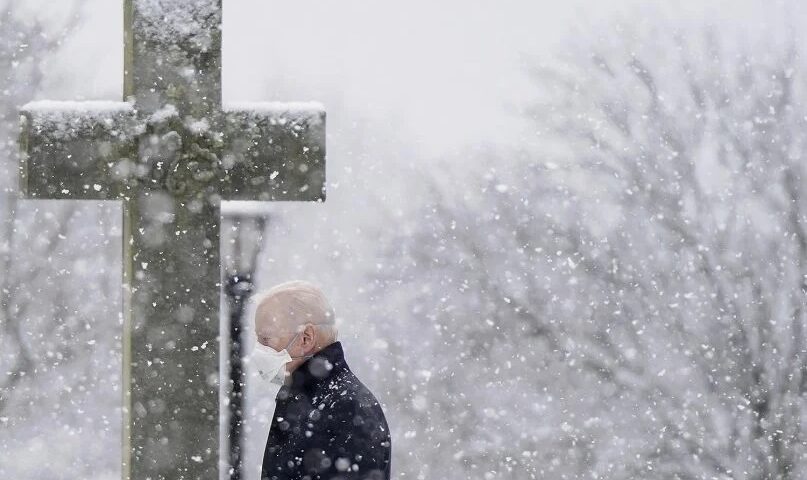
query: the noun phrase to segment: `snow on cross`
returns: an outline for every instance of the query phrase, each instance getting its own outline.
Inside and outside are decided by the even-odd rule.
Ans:
[[[325,201],[325,114],[319,103],[240,103],[221,106],[221,0],[126,0],[124,12],[124,102],[33,102],[21,107],[21,192],[31,199],[65,199],[122,200],[123,210],[123,281],[124,285],[123,368],[123,477],[132,479],[217,478],[227,462],[219,459],[219,385],[220,209],[222,200],[270,201],[275,200]]]

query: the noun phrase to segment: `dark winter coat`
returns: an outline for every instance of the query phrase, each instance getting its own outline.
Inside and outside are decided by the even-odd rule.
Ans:
[[[341,343],[337,341],[325,347],[308,359],[293,372],[290,384],[282,386],[277,396],[277,402],[263,458],[262,479],[279,480],[321,480],[354,479],[389,480],[391,476],[391,437],[382,408],[372,393],[352,372],[345,361]]]

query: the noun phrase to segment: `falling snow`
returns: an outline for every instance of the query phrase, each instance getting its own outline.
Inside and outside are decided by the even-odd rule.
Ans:
[[[214,51],[221,34],[219,0],[134,0],[136,46],[157,50],[154,67],[178,60],[177,72],[140,102],[50,100],[62,73],[110,66],[94,49],[76,56],[74,42],[101,27],[90,22],[73,31],[53,21],[89,20],[98,0],[74,15],[61,7],[1,6],[0,60],[6,67],[0,94],[0,314],[0,478],[122,478],[126,419],[131,421],[137,465],[205,479],[227,474],[237,429],[245,480],[259,480],[267,450],[292,463],[313,461],[281,447],[323,438],[357,450],[318,460],[319,467],[354,473],[391,452],[393,479],[800,479],[807,470],[805,418],[807,382],[807,228],[803,132],[807,126],[804,9],[799,3],[750,1],[729,9],[715,1],[687,2],[664,11],[648,6],[615,16],[586,1],[587,22],[573,23],[582,13],[557,4],[538,15],[525,2],[485,7],[406,5],[413,12],[313,5],[303,18],[277,7],[276,15],[239,50],[250,67],[233,76],[254,78],[258,95],[230,91],[209,116],[189,109],[182,97],[210,99],[197,61]],[[271,359],[279,349],[257,345],[255,292],[296,277],[319,284],[335,308],[339,338],[350,372],[332,357],[310,361],[301,371],[317,388],[293,390]],[[349,71],[372,57],[364,76],[400,106],[385,112]],[[268,79],[255,74],[255,66],[270,63],[269,48],[286,50],[294,62],[276,62]],[[480,107],[485,99],[507,105],[508,120]],[[281,99],[290,91],[323,101],[228,100],[232,98]],[[329,54],[324,65],[306,56],[309,42]],[[317,177],[324,145],[327,111],[327,180]],[[246,384],[231,376],[233,358],[243,361]],[[401,45],[389,42],[401,23],[410,26]],[[55,150],[50,164],[65,170],[46,170],[34,161]],[[195,283],[211,278],[214,295],[205,297]],[[166,312],[158,324],[143,322],[144,312]],[[432,154],[465,129],[467,140]],[[232,422],[233,405],[243,413],[243,423]],[[334,23],[343,42],[327,38]],[[225,178],[237,187],[218,191]]]

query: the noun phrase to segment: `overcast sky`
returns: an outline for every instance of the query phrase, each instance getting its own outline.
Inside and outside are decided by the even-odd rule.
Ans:
[[[443,153],[467,142],[518,142],[519,132],[507,108],[530,93],[518,61],[518,52],[539,52],[562,48],[563,38],[582,17],[597,21],[644,2],[632,0],[589,1],[523,0],[418,0],[396,1],[360,0],[224,0],[224,100],[318,100],[332,107],[341,102],[337,114],[345,117],[330,117],[329,128],[346,124],[351,116],[370,117],[381,125],[395,125],[395,130],[428,155]],[[47,83],[38,98],[65,99],[120,99],[122,88],[122,1],[87,0],[82,28],[68,39],[62,52],[46,59]],[[762,21],[760,15],[784,1],[720,0],[683,0],[666,7],[667,13],[685,20],[708,16],[718,22],[730,17],[749,27]],[[59,24],[69,10],[70,1],[26,0],[27,13]]]
[[[549,9],[540,2],[530,2],[418,1],[411,2],[230,0],[224,2],[224,62],[223,83],[225,100],[320,100],[326,104],[341,101],[346,112],[406,126],[415,141],[433,152],[483,136],[505,134],[504,104],[515,100],[524,87],[516,70],[518,50],[539,47],[558,35],[574,8]],[[122,44],[122,1],[89,0],[83,27],[66,41],[65,49],[47,60],[47,82],[39,98],[119,99],[121,94]],[[26,5],[30,13],[58,24],[68,12],[68,1],[55,6],[42,0],[35,0]]]
[[[544,52],[562,47],[563,38],[582,17],[597,21],[641,3],[633,0],[588,1],[506,0],[418,0],[396,1],[360,0],[325,1],[299,0],[224,0],[223,88],[225,100],[320,100],[340,116],[330,117],[329,128],[349,123],[351,116],[372,118],[381,127],[389,125],[428,155],[444,153],[469,142],[518,142],[519,134],[508,108],[530,93],[519,64],[519,52]],[[122,87],[122,1],[88,0],[82,28],[68,39],[62,52],[46,60],[48,81],[38,98],[65,99],[120,99]],[[778,2],[684,0],[666,8],[668,14],[684,19],[708,16],[718,21],[731,16],[742,24],[759,23],[760,6],[769,11]],[[58,24],[69,10],[70,1],[26,0],[27,12]]]

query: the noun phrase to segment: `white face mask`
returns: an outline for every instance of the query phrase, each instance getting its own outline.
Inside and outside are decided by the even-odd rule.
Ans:
[[[291,357],[287,350],[304,330],[301,330],[293,337],[284,349],[279,352],[270,347],[263,345],[256,338],[256,344],[247,361],[252,364],[262,380],[282,384],[285,378],[284,366],[294,358],[310,358],[314,355],[305,355],[298,357]],[[311,325],[326,325],[321,323]],[[284,375],[280,376],[281,371]]]
[[[265,381],[270,382],[280,375],[281,372],[285,373],[284,370],[285,365],[293,359],[288,352],[288,349],[296,339],[300,332],[298,332],[291,340],[285,348],[279,352],[268,346],[262,344],[256,340],[256,344],[247,361],[253,365],[260,378]],[[281,384],[284,378],[279,378]]]

